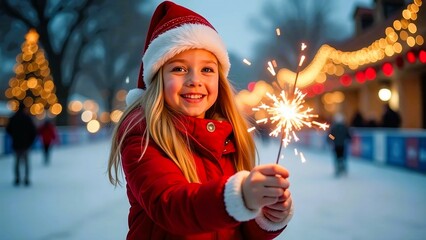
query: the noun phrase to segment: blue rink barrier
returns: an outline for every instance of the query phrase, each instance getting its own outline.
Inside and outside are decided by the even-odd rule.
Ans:
[[[111,137],[111,130],[108,128],[101,128],[98,132],[94,133],[89,133],[85,127],[57,127],[58,135],[58,141],[53,146],[63,146],[81,144],[91,142],[98,140],[103,140]],[[5,129],[0,127],[0,156],[12,153],[11,140],[9,135],[5,133]],[[42,145],[38,136],[32,148],[35,149],[41,149]]]
[[[351,128],[352,138],[349,143],[349,155],[368,161],[405,168],[421,172],[426,173],[426,131],[422,130],[385,129],[383,128]],[[327,144],[328,133],[315,130],[306,130],[301,132],[297,135],[301,138],[297,145],[319,149],[324,149]]]

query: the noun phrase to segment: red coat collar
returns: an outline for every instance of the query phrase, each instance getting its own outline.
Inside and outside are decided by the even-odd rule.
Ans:
[[[193,150],[207,157],[212,157],[217,160],[221,158],[223,154],[234,152],[235,148],[233,142],[233,130],[232,126],[228,121],[220,120],[205,119],[185,116],[178,116],[174,126],[185,136],[187,136],[192,146]]]

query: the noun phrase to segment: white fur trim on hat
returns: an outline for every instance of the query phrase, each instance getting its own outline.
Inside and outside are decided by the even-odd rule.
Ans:
[[[143,63],[143,78],[147,86],[149,86],[153,77],[160,68],[170,59],[176,55],[190,49],[204,49],[210,51],[215,55],[223,69],[226,77],[229,74],[230,64],[228,53],[224,44],[218,33],[210,27],[202,24],[185,24],[169,30],[159,35],[157,38],[153,39],[146,50],[142,59]]]
[[[230,177],[225,185],[224,196],[224,200],[226,209],[229,215],[235,219],[240,222],[247,221],[253,219],[260,214],[260,210],[251,210],[246,207],[243,199],[242,190],[242,183],[243,179],[249,175],[249,171],[240,171]]]
[[[126,97],[126,105],[129,106],[135,102],[136,102],[136,100],[143,96],[144,92],[144,90],[139,88],[135,88],[130,90],[129,91]]]

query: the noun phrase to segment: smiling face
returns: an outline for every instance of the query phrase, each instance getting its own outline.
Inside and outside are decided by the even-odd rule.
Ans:
[[[218,62],[214,54],[208,51],[200,49],[191,49],[183,52],[175,56],[166,62],[163,67],[163,74],[165,103],[175,110],[185,115],[200,118],[205,118],[205,113],[216,101],[218,96],[219,74]]]

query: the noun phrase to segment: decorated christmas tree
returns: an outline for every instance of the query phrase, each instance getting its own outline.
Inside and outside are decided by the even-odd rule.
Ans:
[[[39,118],[43,118],[47,116],[52,117],[57,115],[62,111],[62,107],[58,102],[55,92],[55,86],[51,76],[48,62],[43,51],[38,45],[39,34],[34,29],[30,29],[25,37],[25,41],[21,47],[22,52],[16,58],[17,63],[14,68],[15,76],[10,79],[8,88],[5,93],[6,97],[9,99],[8,103],[9,109],[16,111],[21,104],[23,104],[28,108],[30,113]]]

